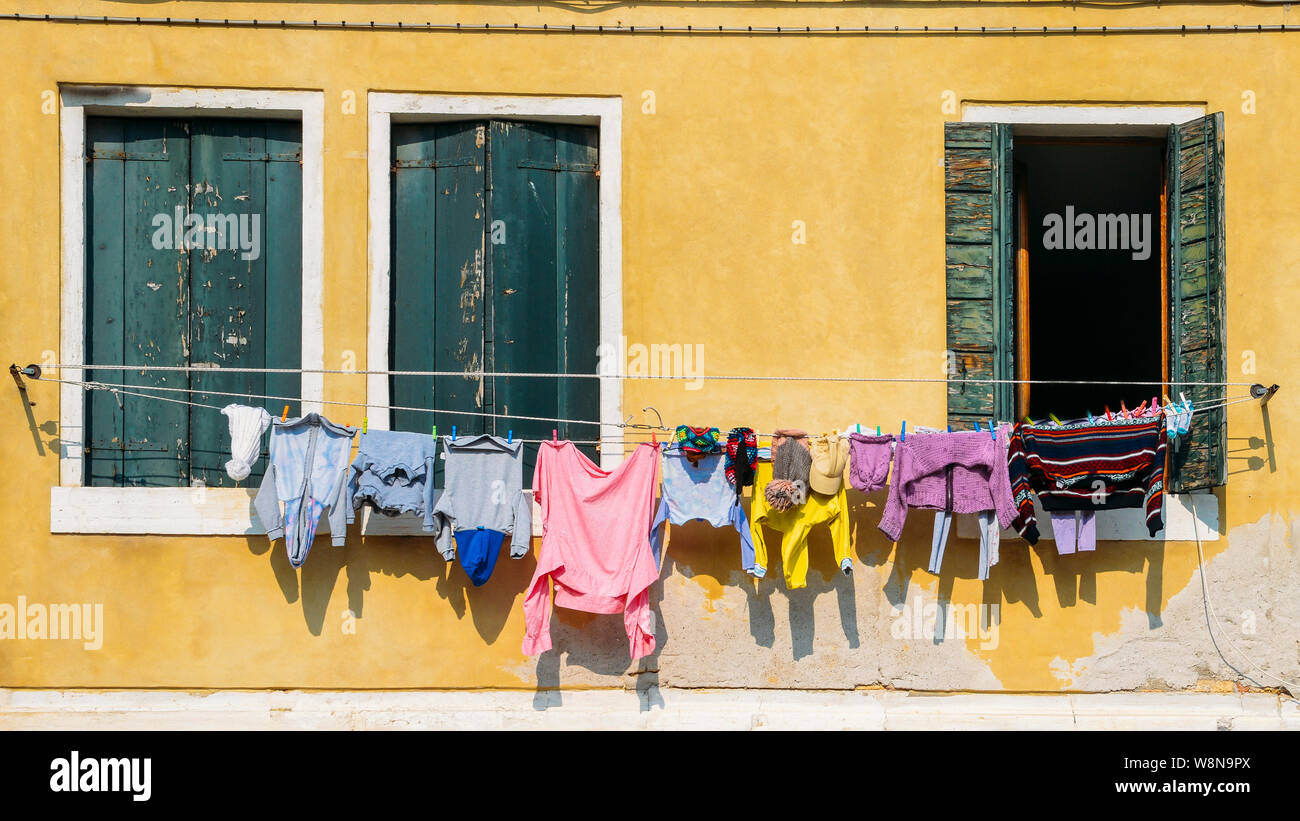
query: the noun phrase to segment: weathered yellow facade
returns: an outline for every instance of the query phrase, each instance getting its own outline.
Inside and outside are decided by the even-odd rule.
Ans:
[[[1249,32],[1255,25],[1287,23],[1291,7],[1222,4],[1076,8],[1043,2],[967,5],[675,3],[573,5],[161,3],[145,6],[94,1],[49,3],[40,13],[208,18],[623,26],[1018,26],[1241,26],[1241,33],[975,34],[730,34],[439,32],[0,21],[6,80],[0,119],[4,320],[0,348],[20,366],[60,350],[60,117],[50,95],[68,84],[321,91],[324,100],[323,335],[325,368],[367,360],[368,94],[372,92],[612,97],[622,101],[622,333],[632,343],[703,344],[705,374],[940,376],[945,345],[943,127],[971,104],[1199,105],[1225,114],[1228,381],[1280,383],[1267,430],[1258,402],[1228,408],[1229,478],[1219,498],[1219,539],[1204,543],[1209,591],[1234,664],[1295,680],[1300,574],[1296,538],[1299,457],[1286,443],[1300,419],[1290,394],[1300,375],[1300,324],[1293,319],[1300,244],[1292,216],[1300,172],[1289,151],[1300,120],[1300,32]],[[930,516],[914,515],[896,548],[876,530],[884,495],[852,495],[855,575],[839,577],[825,535],[815,535],[808,589],[787,592],[777,573],[756,585],[741,573],[735,533],[696,524],[672,529],[663,579],[651,594],[661,620],[659,653],[631,666],[620,618],[556,611],[555,652],[537,661],[521,655],[522,594],[535,561],[503,562],[487,586],[475,589],[423,539],[350,535],[342,550],[320,540],[300,573],[264,537],[50,534],[50,488],[59,484],[59,386],[30,382],[34,433],[13,390],[0,449],[7,538],[0,554],[0,602],[103,602],[104,644],[96,651],[67,640],[0,642],[0,686],[26,688],[320,689],[626,687],[640,668],[664,687],[856,688],[1024,692],[1219,689],[1234,677],[1215,653],[1205,628],[1195,542],[1104,542],[1094,556],[1057,559],[1050,546],[1003,542],[1003,560],[988,583],[975,580],[974,541],[956,540],[943,576],[926,573]],[[689,391],[680,382],[626,381],[623,416],[654,404],[668,421],[827,431],[849,421],[941,425],[946,403],[942,384],[827,384],[717,381]],[[939,602],[1001,604],[998,642],[910,634],[898,608]],[[326,375],[326,400],[366,402],[364,376]],[[673,296],[706,287],[716,299],[706,313],[676,304]],[[325,414],[355,425],[360,410],[326,403]],[[796,220],[806,227],[806,244],[792,242]]]

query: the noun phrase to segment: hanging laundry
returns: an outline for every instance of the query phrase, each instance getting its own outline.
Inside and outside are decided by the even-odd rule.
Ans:
[[[525,632],[522,648],[524,655],[536,655],[551,649],[550,623],[551,607],[547,587],[548,578],[554,584],[554,606],[596,613],[622,613],[633,660],[650,654],[655,648],[655,626],[647,591],[660,575],[649,540],[655,490],[659,477],[659,445],[642,443],[616,468],[608,472],[593,463],[569,441],[541,442],[532,483],[534,495],[543,515],[543,535],[538,565],[524,598]]]
[[[411,514],[422,517],[422,528],[426,533],[435,531],[433,510],[437,494],[434,488],[434,474],[437,440],[429,434],[410,432],[375,430],[361,434],[357,454],[349,469],[349,496],[351,501],[347,508],[347,522],[355,521],[355,511],[364,505],[379,513],[389,516]]]
[[[771,449],[772,477],[763,490],[767,504],[775,510],[783,511],[802,504],[807,500],[809,475],[811,468],[811,457],[808,434],[802,430],[778,429],[773,435]]]
[[[715,427],[697,427],[685,425],[679,425],[675,430],[675,443],[680,452],[688,458],[694,460],[704,455],[721,452],[724,447],[719,429]]]
[[[748,520],[739,497],[727,481],[723,454],[708,454],[692,462],[676,446],[665,448],[662,459],[662,481],[660,502],[651,526],[651,545],[656,562],[661,561],[664,524],[681,525],[693,520],[702,520],[716,528],[731,526],[740,534],[742,568],[751,573],[755,565],[753,544]]]
[[[272,417],[264,408],[230,404],[222,409],[221,413],[228,417],[228,425],[231,438],[232,459],[226,462],[225,467],[227,474],[236,481],[241,481],[250,475],[252,465],[260,456],[262,436],[270,425]]]
[[[725,475],[728,481],[735,489],[735,494],[738,500],[743,492],[743,488],[753,484],[758,455],[757,436],[751,427],[735,427],[729,432],[725,448]]]
[[[835,435],[823,435],[810,439],[811,465],[809,476],[809,487],[813,492],[824,495],[834,495],[841,489],[849,458],[849,442]]]
[[[755,567],[750,573],[759,578],[765,577],[768,564],[768,552],[762,526],[767,526],[782,533],[779,547],[787,589],[805,588],[808,568],[808,537],[813,527],[824,524],[829,528],[835,560],[846,575],[852,572],[852,566],[847,496],[843,484],[834,495],[810,493],[802,505],[777,510],[769,504],[766,489],[774,480],[774,462],[759,462],[756,470],[755,487],[751,512],[751,531],[755,554]]]
[[[1095,545],[1095,525],[1091,520],[1074,522],[1073,512],[1128,508],[1144,508],[1149,534],[1154,537],[1163,527],[1162,515],[1164,467],[1167,437],[1165,419],[1155,418],[1097,420],[1092,424],[1078,420],[1055,426],[1017,424],[1010,441],[1009,473],[1018,514],[1014,526],[1031,545],[1040,537],[1032,502],[1035,494],[1047,513],[1071,514],[1053,518],[1054,532],[1066,537],[1066,544],[1090,551]]]
[[[1010,428],[1004,425],[997,428],[995,437],[976,431],[940,432],[909,437],[897,443],[894,454],[892,479],[879,529],[894,542],[900,538],[908,509],[936,510],[929,571],[940,572],[953,513],[979,513],[993,511],[1003,527],[1011,527],[1016,515],[1008,473],[1006,451]],[[979,569],[980,579],[987,578],[990,554],[987,536],[982,541]]]
[[[254,502],[254,508],[271,542],[284,537],[290,565],[296,568],[304,563],[311,548],[320,514],[328,507],[330,532],[334,546],[343,546],[346,539],[346,517],[348,507],[346,493],[348,460],[355,429],[336,424],[315,412],[285,421],[273,420],[269,449],[270,462]]]
[[[886,485],[892,459],[895,438],[892,434],[876,435],[867,435],[854,433],[849,436],[850,459],[849,482],[857,490],[868,493],[881,489]]]
[[[481,586],[490,578],[506,536],[510,535],[510,557],[518,560],[529,553],[532,533],[532,498],[523,492],[523,470],[522,443],[484,434],[470,437],[442,437],[445,456],[444,488],[433,510],[437,531],[437,547],[447,561],[457,559],[474,585]]]

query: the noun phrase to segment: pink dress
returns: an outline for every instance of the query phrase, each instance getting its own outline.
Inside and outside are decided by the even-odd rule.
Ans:
[[[623,613],[633,660],[649,654],[655,649],[654,622],[648,599],[648,587],[659,578],[660,569],[652,553],[649,537],[660,461],[658,444],[641,443],[621,465],[611,471],[602,470],[568,441],[541,443],[531,487],[541,511],[543,532],[539,563],[523,601],[526,631],[521,650],[527,655],[536,655],[552,648],[547,580],[554,582],[554,605],[594,613]]]

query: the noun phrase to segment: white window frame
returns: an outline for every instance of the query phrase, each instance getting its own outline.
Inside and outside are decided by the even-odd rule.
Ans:
[[[479,119],[517,119],[598,127],[600,179],[598,208],[600,339],[601,351],[621,351],[622,305],[621,138],[622,104],[621,97],[538,97],[376,92],[368,93],[368,146],[369,194],[368,280],[370,298],[367,352],[367,410],[370,429],[388,429],[390,396],[388,376],[380,372],[389,370],[391,197],[391,136],[393,123],[428,122]],[[622,431],[622,382],[623,362],[611,369],[602,365],[600,372],[614,374],[599,380],[599,426],[587,426],[604,441],[616,442]],[[366,509],[361,532],[376,535],[422,535],[418,516],[371,517]],[[611,469],[623,460],[622,448],[601,448],[601,467]],[[540,514],[535,507],[534,535],[540,535]]]
[[[85,332],[85,181],[86,119],[87,115],[272,118],[302,122],[302,319],[301,368],[320,370],[323,366],[323,208],[324,92],[225,88],[197,88],[60,84],[61,251],[60,363],[69,366],[50,376],[78,381],[83,379]],[[84,426],[85,401],[83,388],[64,384],[60,390],[60,483],[51,489],[51,533],[83,533],[224,535],[262,533],[251,505],[253,488],[124,488],[83,486]],[[303,413],[320,410],[323,397],[323,373],[303,373],[301,382]]]
[[[1101,104],[1067,105],[1054,103],[1032,104],[981,103],[963,103],[962,121],[1012,124],[1016,134],[1073,136],[1105,134],[1147,134],[1164,136],[1169,126],[1205,116],[1208,109],[1203,105],[1107,105]],[[1165,494],[1164,528],[1155,538],[1149,535],[1142,509],[1101,510],[1095,514],[1098,540],[1135,541],[1214,541],[1219,540],[1220,512],[1219,497],[1213,493]],[[963,517],[958,520],[958,535],[963,538],[978,538],[974,517]],[[1052,529],[1041,507],[1035,502],[1041,539],[1054,540]]]

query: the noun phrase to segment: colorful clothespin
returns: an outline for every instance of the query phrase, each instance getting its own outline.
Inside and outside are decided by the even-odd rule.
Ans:
[[[988,429],[991,437],[996,443],[996,436],[995,423],[993,419],[990,419],[988,426]]]
[[[1094,417],[1088,409],[1087,414],[1088,421],[1091,425],[1094,421]]]
[[[1105,405],[1104,408],[1105,417],[1107,421],[1112,421],[1113,417],[1108,405]]]
[[[367,434],[368,424],[368,417],[363,417],[362,432]]]
[[[1062,423],[1056,415],[1052,413],[1049,413],[1049,419],[1054,422],[1057,426],[1061,426]]]
[[[1033,421],[1029,415],[1025,415],[1023,418],[1023,421],[1025,424],[1032,425]]]
[[[861,432],[861,427],[860,423],[855,425],[856,429],[856,431],[859,435]]]
[[[557,430],[553,428],[552,433],[552,440],[553,444],[558,444]]]
[[[973,423],[974,430],[977,432],[981,431],[982,429],[980,422],[978,420]]]
[[[1121,399],[1121,406],[1120,411],[1122,418],[1128,419],[1131,418],[1128,410],[1126,407],[1125,402]]]
[[[513,432],[511,428],[509,431],[508,429],[507,442],[508,444],[512,444]]]
[[[453,425],[451,438],[453,443],[457,437],[457,426]]]
[[[876,435],[878,436],[882,435],[881,426],[877,424],[877,431]]]
[[[287,416],[289,409],[289,405],[285,404],[284,408],[282,413],[281,422],[285,422],[287,420]]]
[[[905,441],[906,429],[906,423],[903,419],[901,426],[900,441]]]
[[[952,427],[953,426],[949,425],[947,427],[947,432],[952,433]]]
[[[657,435],[656,434],[652,432],[652,444],[654,447],[658,447]]]

